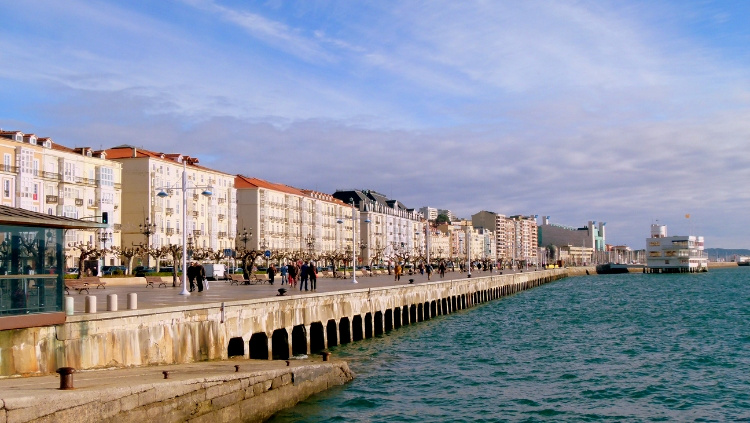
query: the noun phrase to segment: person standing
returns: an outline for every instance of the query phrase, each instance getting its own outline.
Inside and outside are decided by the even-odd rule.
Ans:
[[[444,278],[446,269],[446,266],[444,261],[441,261],[439,265],[439,269],[440,277],[443,278]]]
[[[200,264],[195,263],[196,269],[196,281],[198,289],[198,292],[202,292],[204,290],[204,286],[205,274],[206,276],[203,266],[199,265]]]
[[[304,285],[305,291],[308,291],[308,285],[309,269],[307,263],[303,263],[300,268],[300,290],[301,292]]]
[[[316,266],[314,266],[312,261],[311,261],[308,266],[309,272],[310,285],[311,291],[316,291],[317,274],[317,270]]]
[[[267,273],[269,278],[269,282],[272,286],[274,284],[274,280],[276,272],[276,270],[273,264],[271,264],[267,270]]]
[[[425,270],[427,274],[427,279],[429,280],[431,279],[431,275],[433,271],[432,265],[428,263],[427,263],[425,267]]]
[[[292,287],[296,287],[297,268],[295,264],[290,262],[288,270],[289,274],[289,283]]]
[[[395,277],[394,280],[396,281],[400,281],[401,274],[402,268],[399,262],[395,265],[394,272]]]

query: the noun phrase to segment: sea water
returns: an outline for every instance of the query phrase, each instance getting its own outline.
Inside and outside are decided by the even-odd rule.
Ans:
[[[750,421],[750,267],[712,270],[701,274],[630,274],[571,277],[478,306],[391,331],[382,336],[332,348],[333,356],[347,361],[357,378],[347,385],[327,391],[278,414],[273,422],[492,422],[515,421],[593,422],[710,421],[725,422]]]

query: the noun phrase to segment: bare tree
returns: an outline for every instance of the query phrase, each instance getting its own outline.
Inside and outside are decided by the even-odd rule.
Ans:
[[[178,286],[177,281],[177,263],[181,262],[183,253],[182,246],[177,244],[170,244],[163,247],[164,251],[164,255],[171,257],[173,264],[172,271],[173,283],[173,287]],[[185,273],[185,268],[181,270]]]
[[[72,243],[68,246],[73,250],[79,250],[78,259],[78,271],[77,278],[80,279],[84,266],[84,261],[91,259],[97,259],[101,257],[107,250],[100,250],[95,246],[89,243],[78,242],[80,243]]]
[[[111,248],[112,253],[124,259],[126,263],[127,274],[132,274],[132,261],[134,257],[140,255],[141,251],[139,247],[135,246],[131,247],[123,247],[115,246]]]

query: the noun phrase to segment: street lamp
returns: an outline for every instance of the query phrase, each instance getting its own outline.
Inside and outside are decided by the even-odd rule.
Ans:
[[[150,236],[156,232],[156,223],[150,223],[149,217],[146,217],[144,223],[139,225],[139,232],[144,235],[148,239],[144,247],[147,249],[150,247]],[[146,267],[150,266],[150,255],[146,251]]]
[[[354,202],[353,198],[350,197],[350,201],[352,210],[352,222],[353,226],[352,251],[353,262],[352,283],[357,285],[358,281],[356,279],[356,262],[357,264],[356,255],[356,218]]]
[[[167,197],[170,195],[164,190],[180,189],[182,192],[182,223],[183,227],[182,234],[182,280],[182,290],[179,295],[190,295],[187,286],[187,254],[186,247],[187,241],[186,237],[187,229],[187,190],[199,189],[203,189],[202,195],[209,197],[212,195],[211,186],[198,186],[188,187],[187,182],[186,161],[184,157],[182,160],[183,165],[182,182],[181,187],[162,187],[154,188],[160,190],[156,195],[161,198]]]
[[[243,242],[245,250],[247,250],[247,243],[250,238],[251,238],[252,234],[252,229],[249,233],[244,227],[243,229],[243,233],[238,238],[238,240]]]
[[[306,244],[308,247],[309,252],[310,256],[310,259],[312,259],[314,248],[315,243],[315,239],[310,233],[305,239]]]

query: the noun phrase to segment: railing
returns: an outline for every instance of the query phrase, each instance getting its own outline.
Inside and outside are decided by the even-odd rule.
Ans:
[[[165,211],[166,215],[172,215],[174,211],[174,209],[173,208],[166,208]]]
[[[51,204],[58,203],[59,197],[55,195],[47,195],[46,198],[46,203]]]
[[[89,185],[96,186],[97,184],[95,179],[92,179],[80,177],[76,177],[75,180],[76,183]]]
[[[223,214],[219,214],[218,216],[218,220],[221,221],[225,219],[225,215]]]
[[[84,200],[79,198],[76,198],[75,201],[75,205],[78,206],[83,206],[84,204]]]
[[[123,226],[119,223],[115,223],[114,225],[113,223],[113,229],[116,231],[120,231],[122,227]]]
[[[198,201],[200,196],[198,195],[200,194],[193,194],[193,199],[194,201]]]
[[[18,168],[15,166],[8,165],[2,164],[4,165],[0,165],[0,171],[8,172],[13,173],[18,173]]]
[[[193,216],[193,217],[197,217],[199,216],[199,212],[198,211],[194,211],[192,212]]]
[[[222,198],[218,198],[218,204],[222,204],[226,202],[226,199]]]
[[[218,232],[218,236],[219,238],[223,238],[227,237],[227,232]]]
[[[193,235],[196,236],[201,236],[201,232],[203,231],[200,230],[193,230]]]
[[[165,234],[168,235],[173,235],[175,231],[174,232],[174,228],[166,228],[165,230]]]

